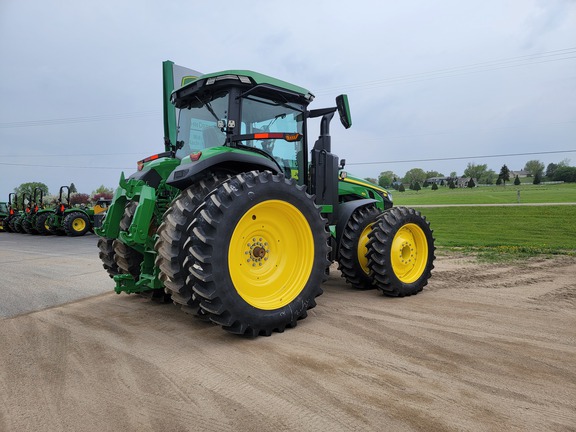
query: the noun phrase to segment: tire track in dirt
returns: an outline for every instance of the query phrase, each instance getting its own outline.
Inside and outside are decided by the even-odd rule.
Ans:
[[[218,327],[192,319],[171,305],[159,305],[134,296],[107,294],[60,307],[2,320],[0,360],[0,429],[10,431],[131,431],[202,430],[275,431],[308,430],[312,431],[517,430],[570,430],[576,422],[576,372],[573,367],[576,356],[574,292],[573,277],[576,273],[576,258],[557,258],[499,265],[480,264],[462,256],[440,255],[430,284],[419,295],[401,299],[384,297],[377,291],[355,291],[333,272],[315,309],[293,330],[267,338],[246,339],[227,334]]]

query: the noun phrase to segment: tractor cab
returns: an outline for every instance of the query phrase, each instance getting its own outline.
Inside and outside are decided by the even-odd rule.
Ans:
[[[312,110],[306,109],[315,96],[311,92],[301,87],[253,71],[237,70],[204,75],[172,93],[172,102],[179,110],[177,145],[178,149],[176,154],[183,162],[170,176],[167,183],[180,189],[193,182],[198,175],[209,167],[235,172],[257,168],[283,174],[308,187],[309,192],[316,194],[318,203],[324,205],[324,213],[330,215],[336,212],[338,201],[338,157],[331,153],[329,125],[336,110],[343,125],[347,128],[352,124],[348,102],[346,95],[336,97],[336,107]],[[320,135],[310,153],[308,146],[307,118],[321,117]]]

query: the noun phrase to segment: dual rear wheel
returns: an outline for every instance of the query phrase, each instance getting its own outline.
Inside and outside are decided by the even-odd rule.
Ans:
[[[422,290],[430,278],[434,259],[434,237],[429,222],[416,210],[403,207],[394,207],[382,212],[371,206],[358,208],[352,215],[343,233],[339,253],[339,268],[344,278],[356,288],[363,289],[376,288],[386,295],[401,297],[416,294]]]

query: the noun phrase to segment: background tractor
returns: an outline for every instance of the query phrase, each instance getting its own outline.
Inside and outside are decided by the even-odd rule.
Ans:
[[[96,232],[102,237],[98,244],[104,267],[115,280],[116,292],[141,293],[164,299],[169,297],[186,311],[218,324],[230,332],[252,336],[266,335],[292,327],[314,306],[331,263],[337,261],[343,277],[357,289],[376,288],[388,295],[404,296],[418,293],[427,283],[433,267],[434,241],[429,224],[419,212],[409,208],[393,207],[390,194],[380,187],[348,175],[338,157],[331,152],[330,122],[337,112],[344,128],[352,125],[347,95],[337,96],[335,107],[309,110],[308,106],[314,97],[307,89],[251,71],[233,70],[198,76],[172,92],[171,62],[164,62],[165,152],[139,161],[137,172],[127,179],[123,175],[103,224]],[[309,148],[308,120],[320,118],[320,136]],[[174,107],[179,110],[177,133],[176,128]],[[170,93],[174,108],[166,102]]]
[[[17,202],[17,195],[14,193],[9,193],[8,201],[7,206],[7,216],[3,220],[2,225],[3,223],[3,229],[7,232],[14,232],[13,224],[15,217],[19,214]]]
[[[39,187],[35,188],[32,200],[29,206],[29,211],[22,219],[22,227],[24,232],[31,234],[45,234],[48,232],[44,222],[46,217],[50,214],[51,210],[45,208],[43,201],[43,190]]]
[[[4,221],[5,221],[9,214],[8,205],[8,203],[4,202],[0,202],[0,231],[5,231],[4,225]]]
[[[9,221],[9,225],[12,231],[18,233],[24,233],[23,222],[26,217],[30,212],[31,201],[31,197],[25,193],[22,193],[21,204],[21,211],[16,210],[13,218]],[[14,203],[16,204],[16,208],[18,209],[17,202],[17,196],[15,195]]]
[[[95,215],[104,212],[112,200],[100,199],[94,207],[80,206],[72,206],[70,199],[70,188],[67,186],[60,186],[59,195],[56,207],[52,213],[46,217],[45,224],[48,230],[52,233],[60,235],[66,235],[74,237],[84,235],[88,232],[93,230]]]

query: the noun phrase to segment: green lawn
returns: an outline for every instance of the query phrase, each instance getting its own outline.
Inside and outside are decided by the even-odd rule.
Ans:
[[[512,254],[519,253],[535,254],[542,253],[561,253],[576,254],[576,206],[518,206],[514,207],[461,207],[423,208],[419,209],[431,224],[438,247],[459,247],[476,249],[489,248]]]
[[[435,191],[428,187],[417,192],[409,190],[402,192],[392,190],[394,205],[399,206],[408,206],[442,204],[479,204],[518,203],[518,191],[520,191],[520,203],[566,202],[576,202],[576,183],[566,183],[553,185],[534,185],[528,184],[516,186],[512,184],[501,186],[450,189],[446,187],[440,187]]]

